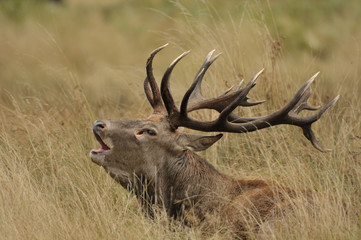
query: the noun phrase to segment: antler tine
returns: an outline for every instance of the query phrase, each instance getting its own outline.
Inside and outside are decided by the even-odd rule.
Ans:
[[[143,88],[144,86],[144,91],[147,98],[147,99],[151,105],[153,109],[155,106],[153,98],[152,92],[149,87],[149,83],[148,78],[147,76],[144,81]]]
[[[218,96],[220,97],[227,95],[231,90],[232,90],[234,86],[231,86],[231,87],[227,89],[222,93]]]
[[[250,89],[254,87],[255,86],[255,82],[258,78],[264,71],[264,68],[257,73],[247,85],[245,88],[240,88],[243,82],[243,80],[239,83],[234,93],[235,96],[239,96],[237,97],[238,101],[234,101],[235,107],[240,106],[249,107],[258,105],[263,103],[267,101],[263,100],[262,100],[254,102],[249,102],[249,97],[246,95],[249,93]],[[252,121],[257,119],[261,117],[251,117],[253,118],[247,117],[240,117],[233,113],[228,114],[228,119],[230,122],[237,123],[242,123]],[[238,95],[241,95],[244,94],[244,97]]]
[[[147,98],[154,110],[154,112],[162,112],[164,108],[163,104],[161,100],[161,97],[158,86],[155,80],[153,73],[152,65],[153,59],[156,54],[167,46],[168,46],[168,43],[156,49],[151,53],[149,58],[147,60],[146,66],[146,70],[147,76],[144,82],[144,90]],[[149,85],[147,84],[150,84],[151,90],[149,89]]]
[[[210,51],[207,56],[203,64],[197,73],[195,78],[193,82],[197,82],[192,93],[191,92],[190,98],[191,100],[204,99],[203,95],[202,94],[201,86],[203,78],[206,72],[210,66],[222,53],[218,53],[215,57],[211,58],[214,52],[215,52],[215,48],[214,50]],[[203,73],[203,74],[201,73],[202,71]]]
[[[320,108],[320,106],[314,107],[316,106],[310,106],[307,102],[310,96],[312,91],[311,92],[311,87],[310,87],[306,89],[304,94],[301,100],[300,99],[300,103],[296,105],[293,112],[297,114],[303,110],[309,110],[314,111]],[[319,73],[318,71],[311,79],[314,79]]]
[[[224,108],[220,114],[219,119],[219,121],[225,121],[228,117],[239,104],[239,102],[244,100],[245,98],[247,103],[247,95],[252,88],[256,85],[256,81],[261,74],[262,72],[263,74],[264,69],[262,69],[262,70],[258,72],[246,86],[245,88],[239,90],[237,96],[233,102],[225,108]]]
[[[305,92],[305,94],[300,101],[300,105],[299,103],[294,109],[294,112],[297,114],[302,111],[304,110],[308,110],[313,111],[317,110],[321,107],[319,106],[312,106],[307,103],[307,101],[311,94],[311,88],[309,88],[309,90]]]
[[[181,117],[186,117],[187,115],[187,107],[189,99],[195,89],[200,81],[202,80],[202,76],[203,74],[206,70],[206,68],[201,68],[196,77],[195,80],[191,86],[185,94],[182,100],[180,108],[180,113]],[[203,97],[200,92],[196,94],[201,94],[198,96]]]
[[[243,78],[237,86],[235,90],[236,91],[238,91],[241,87],[244,81],[244,80]]]
[[[328,149],[321,146],[316,138],[312,129],[311,128],[311,124],[319,119],[325,111],[337,102],[339,98],[339,96],[338,94],[335,98],[322,108],[319,112],[312,116],[308,117],[308,119],[307,120],[311,123],[306,124],[303,126],[302,127],[304,136],[312,143],[314,147],[320,151],[324,152],[328,152],[332,150],[330,149]]]
[[[221,97],[227,95],[232,90],[234,86],[232,86],[226,90],[217,97]],[[241,90],[240,89],[244,81],[244,79],[242,79],[235,89],[235,91]]]
[[[311,85],[314,81],[317,76],[318,76],[319,72],[318,72],[312,76],[298,91],[290,102],[283,107],[283,112],[287,113],[291,111],[297,105],[298,107],[297,103],[301,102],[302,98],[306,99],[306,100],[308,99],[304,97],[307,96],[309,96],[310,90],[311,92],[310,87]]]
[[[221,54],[221,53],[217,54],[215,57],[211,58],[211,57],[215,50],[212,50],[207,56],[202,66],[198,72],[195,78],[193,83],[185,94],[181,103],[180,111],[180,115],[183,117],[187,116],[187,107],[189,100],[193,100],[194,101],[202,99],[206,99],[203,96],[201,92],[201,84],[204,76],[206,72],[210,66]]]
[[[172,72],[176,64],[184,57],[188,54],[189,54],[190,51],[186,51],[175,59],[169,66],[165,72],[162,79],[161,86],[161,95],[165,106],[168,113],[168,115],[172,115],[174,112],[178,112],[178,110],[174,102],[174,100],[170,91],[169,86],[169,79]]]
[[[238,92],[240,93],[246,90],[250,84],[252,85],[248,90],[244,97],[244,98],[239,97],[237,98],[244,101],[240,101],[238,105],[243,106],[253,106],[261,104],[265,102],[265,100],[262,100],[254,102],[250,102],[248,101],[249,99],[247,96],[247,95],[251,88],[252,88],[257,84],[255,83],[259,76],[264,72],[264,68],[263,68],[255,75],[245,88],[241,89],[240,90],[241,83],[242,85],[243,79],[237,87],[235,92],[238,93]]]

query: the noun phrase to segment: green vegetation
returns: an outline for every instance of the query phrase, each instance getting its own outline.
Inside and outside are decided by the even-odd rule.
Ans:
[[[207,73],[204,87],[208,96],[214,96],[243,79],[247,80],[265,66],[265,72],[250,95],[256,99],[267,99],[266,103],[253,109],[240,109],[240,113],[246,116],[264,114],[282,106],[309,77],[320,70],[311,101],[314,105],[325,104],[338,94],[342,95],[339,101],[316,125],[315,130],[323,145],[333,149],[331,153],[320,153],[305,140],[300,130],[286,126],[277,127],[250,134],[226,134],[218,144],[202,154],[220,171],[239,178],[269,180],[299,190],[307,189],[314,192],[318,207],[312,215],[302,211],[302,207],[266,239],[358,239],[361,235],[361,96],[361,27],[361,5],[358,0],[300,1],[160,1],[69,0],[61,4],[31,0],[2,0],[0,5],[0,236],[12,239],[198,239],[204,238],[197,228],[189,229],[170,225],[161,213],[154,221],[144,217],[135,198],[114,182],[105,172],[90,161],[88,151],[98,145],[91,132],[92,122],[97,119],[130,119],[146,117],[151,112],[142,90],[145,73],[145,61],[151,51],[167,42],[171,45],[155,58],[154,70],[158,80],[170,61],[187,49],[193,51],[175,68],[171,85],[175,96],[179,99],[188,87],[207,53],[214,48],[223,54]],[[215,118],[215,112],[203,112],[196,115],[203,119]],[[216,233],[211,239],[225,239],[229,237],[226,233]],[[342,210],[343,202],[349,210],[345,216]]]

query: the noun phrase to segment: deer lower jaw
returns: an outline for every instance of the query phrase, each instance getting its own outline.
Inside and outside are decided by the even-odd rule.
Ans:
[[[104,166],[104,162],[105,156],[109,154],[111,151],[111,149],[109,148],[104,148],[103,144],[102,147],[98,149],[92,149],[90,152],[90,157],[93,162],[100,166]]]
[[[102,151],[103,152],[98,152],[99,148],[98,150],[91,150],[90,153],[90,157],[93,162],[100,166],[104,166],[104,161],[105,157],[110,150]]]

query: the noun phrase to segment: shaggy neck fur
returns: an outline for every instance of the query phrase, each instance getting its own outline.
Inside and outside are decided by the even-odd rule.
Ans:
[[[199,221],[203,221],[205,213],[210,213],[216,211],[235,197],[232,190],[234,185],[233,179],[217,171],[214,167],[201,157],[192,151],[186,151],[181,156],[170,161],[165,161],[164,166],[160,166],[154,179],[147,179],[142,176],[137,178],[135,192],[149,215],[153,217],[154,205],[166,208],[167,213],[170,217],[177,218],[189,217],[189,212],[192,212],[192,218],[196,217]]]

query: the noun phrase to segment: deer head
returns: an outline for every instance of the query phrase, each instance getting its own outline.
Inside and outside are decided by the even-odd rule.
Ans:
[[[147,77],[144,82],[144,88],[146,96],[154,111],[148,118],[143,120],[115,121],[104,120],[95,122],[93,128],[94,134],[102,148],[90,152],[91,160],[99,165],[104,167],[109,174],[125,187],[132,185],[134,177],[152,179],[158,178],[157,174],[162,174],[159,170],[164,168],[175,159],[179,159],[191,151],[201,151],[206,149],[222,137],[222,133],[215,136],[201,136],[182,133],[177,128],[184,127],[205,132],[222,132],[245,133],[281,124],[295,125],[303,129],[304,135],[313,145],[317,149],[321,151],[329,151],[319,144],[311,128],[312,123],[318,120],[324,112],[338,100],[338,96],[322,108],[315,115],[304,117],[297,115],[303,110],[315,110],[319,108],[308,105],[307,101],[311,93],[311,85],[318,73],[313,76],[300,88],[292,99],[282,108],[266,116],[250,117],[242,117],[232,113],[237,106],[250,107],[261,103],[265,101],[250,102],[247,96],[249,92],[255,85],[257,79],[263,70],[256,74],[248,84],[242,88],[240,83],[233,91],[229,89],[218,97],[208,99],[201,94],[201,86],[202,80],[208,68],[219,56],[212,57],[214,51],[210,52],[197,74],[193,83],[185,94],[179,106],[176,105],[169,88],[169,80],[173,69],[180,60],[190,52],[185,52],[173,61],[165,72],[159,89],[152,72],[152,62],[155,55],[167,45],[165,45],[153,51],[147,61],[146,68]],[[217,119],[210,121],[202,121],[191,118],[188,113],[199,109],[214,109],[220,113]]]

